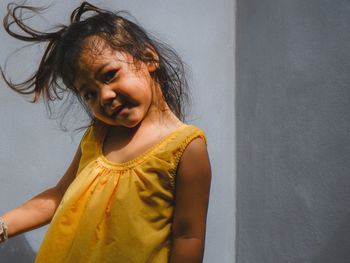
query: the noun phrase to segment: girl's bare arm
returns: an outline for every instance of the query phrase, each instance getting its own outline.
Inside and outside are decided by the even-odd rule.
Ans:
[[[198,138],[192,141],[187,147],[181,159],[176,179],[176,187],[175,206],[173,226],[173,243],[171,252],[170,263],[198,263],[202,262],[204,248],[206,221],[207,210],[209,194],[211,171],[208,155],[204,141]]]
[[[55,187],[49,189],[41,193],[17,208],[8,212],[1,216],[8,228],[8,233],[9,237],[37,228],[48,223],[52,218],[66,190],[74,179],[76,174],[81,156],[81,151],[79,147],[74,157],[72,162],[64,175]]]

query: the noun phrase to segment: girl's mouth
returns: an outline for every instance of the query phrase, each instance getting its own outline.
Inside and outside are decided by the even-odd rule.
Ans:
[[[121,113],[127,108],[127,103],[123,103],[125,104],[122,104],[114,109],[113,109],[112,113],[112,117],[116,117]]]

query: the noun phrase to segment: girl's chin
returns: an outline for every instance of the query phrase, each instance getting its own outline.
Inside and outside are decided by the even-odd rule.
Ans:
[[[105,123],[108,125],[115,126],[123,126],[127,128],[133,128],[140,124],[142,122],[143,118],[142,114],[138,114],[138,112],[128,112],[122,113],[122,112],[115,116],[96,116],[96,118]]]
[[[142,121],[143,120],[132,120],[126,119],[128,120],[118,120],[112,121],[114,120],[103,121],[107,124],[113,126],[118,126],[128,128],[133,128],[139,125]]]

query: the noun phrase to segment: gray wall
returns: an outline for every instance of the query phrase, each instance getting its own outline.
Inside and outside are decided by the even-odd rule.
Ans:
[[[267,263],[292,262],[331,263],[350,262],[350,176],[350,48],[350,0],[237,0],[237,154],[238,158],[237,245],[237,263],[263,262]]]
[[[235,151],[234,102],[234,34],[235,10],[234,1],[230,0],[211,1],[207,0],[179,1],[163,0],[139,1],[141,0],[99,1],[95,0],[90,3],[116,10],[129,10],[145,28],[151,31],[177,49],[192,70],[192,78],[191,85],[194,105],[189,121],[205,129],[208,139],[208,146],[212,164],[213,176],[208,221],[205,262],[214,262],[218,260],[223,263],[233,262],[234,258],[235,205]],[[5,86],[3,81],[0,81],[0,119],[1,123],[0,142],[0,214],[19,205],[33,196],[56,183],[65,171],[79,142],[81,134],[73,135],[59,131],[55,122],[47,119],[43,103],[31,104]],[[46,228],[42,228],[19,236],[0,246],[0,262],[32,262]],[[21,51],[11,59],[7,71],[13,79],[22,80],[32,72],[40,57],[41,52],[39,47],[30,47]],[[66,23],[71,10],[77,5],[78,1],[63,0],[56,1],[43,20],[35,20],[34,25],[44,28],[59,23]],[[1,27],[0,32],[1,45],[0,54],[0,65],[4,65],[6,57],[17,48],[23,46],[21,42],[11,39]],[[3,0],[0,5],[0,16],[4,17],[8,0]],[[28,1],[28,3],[45,4],[50,3],[44,0],[38,1]]]

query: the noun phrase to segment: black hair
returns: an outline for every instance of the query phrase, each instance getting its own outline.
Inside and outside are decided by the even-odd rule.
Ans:
[[[149,34],[139,25],[124,17],[127,12],[113,12],[99,8],[87,2],[83,2],[80,6],[74,9],[70,17],[70,24],[57,26],[57,31],[51,32],[41,32],[32,28],[24,23],[26,19],[23,16],[24,11],[36,14],[45,9],[41,8],[11,3],[7,6],[8,13],[4,18],[3,25],[8,34],[20,40],[37,43],[48,42],[38,68],[30,78],[20,83],[14,83],[7,79],[2,69],[0,68],[2,76],[9,87],[22,94],[33,95],[33,103],[42,97],[50,109],[50,102],[57,100],[62,100],[64,94],[68,91],[74,94],[93,121],[94,117],[90,110],[73,85],[74,78],[78,70],[77,61],[81,52],[82,41],[90,36],[99,36],[114,49],[128,52],[138,61],[155,63],[159,66],[152,76],[160,85],[164,99],[174,114],[184,121],[184,106],[188,99],[188,87],[185,75],[184,64],[181,59],[173,49]],[[158,55],[157,60],[147,51],[151,48]],[[17,33],[11,28],[16,24],[22,33]],[[89,11],[92,15],[86,16]]]

